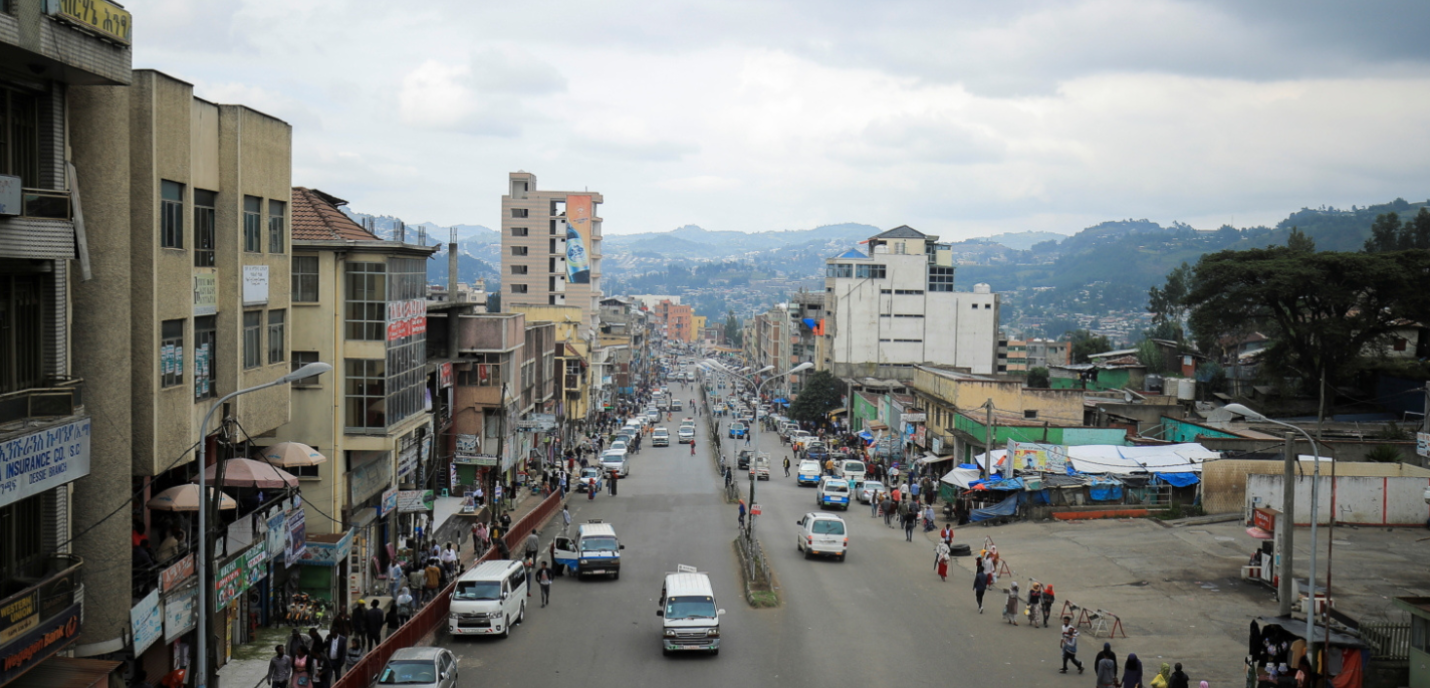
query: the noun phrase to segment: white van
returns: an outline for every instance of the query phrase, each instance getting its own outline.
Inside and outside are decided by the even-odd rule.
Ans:
[[[578,575],[599,574],[610,574],[614,580],[620,578],[621,555],[620,550],[624,549],[624,545],[620,544],[612,526],[596,519],[578,526],[578,533],[576,538],[560,536],[555,539],[555,561]]]
[[[850,481],[851,485],[863,482],[866,476],[866,467],[863,461],[852,459],[849,459],[836,462],[836,474]]]
[[[608,474],[613,472],[618,473],[621,478],[629,477],[629,466],[628,455],[622,452],[608,451],[602,455],[600,460],[602,469]]]
[[[726,612],[717,606],[710,581],[707,574],[695,571],[693,567],[680,565],[680,572],[666,575],[656,615],[662,618],[662,650],[665,655],[678,651],[705,651],[718,656],[720,645],[720,616]]]
[[[459,578],[451,595],[449,615],[449,633],[453,635],[495,635],[506,637],[513,625],[523,621],[528,589],[528,576],[521,562],[510,560],[491,560],[483,563],[468,571]]]

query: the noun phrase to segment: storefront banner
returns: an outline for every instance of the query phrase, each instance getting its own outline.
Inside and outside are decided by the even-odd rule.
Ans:
[[[355,530],[348,530],[339,541],[333,543],[314,541],[307,541],[302,563],[306,565],[333,567],[347,558],[351,550]]]
[[[305,557],[306,539],[305,511],[299,502],[287,516],[287,535],[285,539],[283,552],[285,567],[292,567]]]
[[[7,601],[0,609],[0,646],[4,645],[37,626],[40,618],[39,599],[39,590],[37,589]]]
[[[142,599],[138,604],[131,608],[130,617],[134,656],[140,656],[163,634],[163,624],[164,616],[161,611],[159,600],[159,590],[155,589]]]
[[[453,379],[453,370],[451,362],[444,362],[439,367],[438,384],[439,389],[443,389],[452,387]]]
[[[171,642],[196,627],[198,596],[198,586],[197,581],[193,581],[185,586],[165,594],[163,604],[164,635],[166,643]]]
[[[67,424],[31,433],[0,444],[0,506],[4,506],[47,491],[88,475],[90,471],[90,418],[85,418]]]
[[[1067,448],[1063,446],[1034,443],[1021,443],[1010,440],[1007,447],[1007,455],[1012,461],[1011,465],[1015,470],[1045,472],[1065,473],[1067,464]]]
[[[390,488],[383,493],[378,512],[378,517],[385,517],[398,507],[399,491],[395,488]]]
[[[267,559],[266,544],[258,546],[253,546],[221,565],[214,583],[215,587],[215,611],[220,610],[248,590],[248,588],[262,580],[267,574],[266,565]]]
[[[171,566],[162,571],[160,578],[161,582],[160,589],[166,594],[195,575],[195,561],[194,554],[190,553]]]
[[[393,483],[393,470],[391,457],[389,452],[377,452],[377,458],[349,471],[350,500],[352,504],[359,504],[380,493]]]
[[[267,521],[267,531],[266,536],[267,552],[270,559],[276,562],[281,560],[286,564],[286,557],[284,557],[288,532],[287,515],[282,509],[277,509]]]
[[[435,503],[435,494],[433,490],[408,490],[398,492],[397,496],[399,513],[414,513],[432,511]]]
[[[421,447],[421,442],[413,438],[409,444],[404,440],[404,445],[400,451],[398,461],[398,472],[399,482],[409,482],[411,481],[402,480],[416,471]]]
[[[198,316],[213,315],[217,313],[218,294],[217,275],[217,268],[193,268],[193,315]]]
[[[589,248],[586,239],[591,236],[592,228],[593,197],[589,195],[568,195],[566,201],[566,247],[567,281],[571,284],[590,284],[590,274]]]
[[[0,685],[5,685],[66,647],[79,637],[80,630],[81,605],[76,603],[67,608],[64,612],[39,625],[28,633],[0,649]]]

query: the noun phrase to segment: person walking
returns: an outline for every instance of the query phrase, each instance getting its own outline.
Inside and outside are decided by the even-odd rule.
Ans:
[[[306,648],[310,646],[308,638],[300,634],[298,629],[295,626],[291,631],[290,635],[286,642],[286,654],[289,656],[290,666],[292,661],[297,655],[298,648]]]
[[[336,632],[330,631],[323,648],[323,681],[325,686],[332,686],[342,675],[346,665],[349,648],[349,642],[347,637]]]
[[[1077,668],[1080,675],[1083,671],[1083,664],[1076,659],[1078,630],[1071,625],[1072,617],[1063,617],[1063,624],[1061,632],[1060,646],[1062,654],[1062,667],[1059,673],[1067,673],[1067,664],[1070,660]]]
[[[785,456],[783,460],[783,464],[784,474],[785,477],[790,477],[790,473],[791,461],[789,456]]]
[[[561,511],[563,526],[563,535],[566,534],[571,523],[571,515],[566,505],[563,505],[562,512]]]
[[[984,612],[983,600],[988,586],[989,576],[979,568],[975,568],[973,589],[974,589],[980,615]]]
[[[894,503],[890,495],[885,494],[880,504],[880,508],[886,527],[893,528],[892,520],[894,513]]]
[[[367,645],[372,648],[376,648],[380,643],[382,639],[382,631],[385,619],[385,615],[382,610],[378,599],[372,599],[370,603],[370,608],[366,611],[365,626],[367,637]]]
[[[948,567],[950,556],[947,552],[944,552],[939,555],[937,560],[936,569],[941,581],[946,582],[947,578]],[[947,547],[940,542],[940,547]]]
[[[1003,616],[1006,622],[1017,627],[1018,624],[1016,620],[1020,600],[1019,595],[1019,589],[1017,581],[1011,581],[1005,602],[1005,610]]]
[[[296,688],[312,688],[314,672],[314,661],[306,647],[300,647],[297,655],[292,658],[289,665],[289,672],[291,684]],[[270,664],[270,675],[273,670],[271,659]]]
[[[281,645],[275,645],[275,656],[271,658],[265,679],[273,688],[287,688],[293,672],[292,658],[285,654],[285,647]]]
[[[1169,688],[1172,669],[1169,663],[1164,662],[1160,664],[1159,672],[1151,678],[1148,684],[1149,688]]]
[[[1097,662],[1096,668],[1097,676],[1097,688],[1117,688],[1116,674],[1116,665],[1111,659],[1103,658]]]
[[[696,442],[693,436],[690,445],[691,450],[690,453],[693,456],[696,452]]]
[[[1094,663],[1095,667],[1099,665],[1103,659],[1109,659],[1112,663],[1112,681],[1114,685],[1118,685],[1118,671],[1117,656],[1112,650],[1109,642],[1105,642],[1102,650],[1095,656]]]
[[[536,579],[539,586],[541,595],[541,607],[545,607],[548,605],[551,586],[552,584],[552,573],[546,561],[543,560],[536,574]]]
[[[425,572],[423,595],[424,603],[429,602],[436,598],[439,588],[441,575],[441,571],[436,559],[429,559]]]
[[[386,620],[387,636],[389,637],[398,630],[404,621],[402,617],[399,613],[399,608],[394,600],[394,604],[388,608],[386,615]]]
[[[399,561],[394,560],[388,571],[388,582],[390,597],[395,599],[400,591],[406,579],[406,575]]]
[[[1053,585],[1050,583],[1044,586],[1040,600],[1042,614],[1043,628],[1048,627],[1050,612],[1055,600]]]
[[[1127,660],[1123,668],[1122,688],[1144,688],[1142,681],[1143,675],[1143,666],[1135,653],[1129,653]]]
[[[901,517],[902,524],[906,535],[906,542],[912,542],[914,531],[917,521],[917,517],[912,511],[905,511]]]
[[[412,569],[408,574],[407,579],[407,588],[414,598],[414,607],[422,602],[422,595],[425,587],[426,577],[425,569],[414,562]]]
[[[1027,604],[1027,610],[1029,625],[1030,628],[1036,628],[1039,624],[1040,601],[1042,586],[1040,583],[1034,582],[1030,588]]]
[[[743,499],[738,499],[738,515],[739,527],[741,532],[745,532],[745,523],[747,507]]]
[[[359,599],[352,610],[350,617],[351,630],[348,636],[348,644],[350,648],[362,651],[366,650],[365,644],[367,636],[366,629],[366,605],[365,600]],[[332,684],[324,682],[328,685]]]
[[[1182,663],[1175,663],[1174,670],[1170,676],[1169,681],[1169,688],[1189,688],[1189,677],[1183,670]],[[1201,684],[1202,688],[1206,688],[1206,683],[1204,680]]]
[[[951,549],[945,542],[941,541],[936,544],[935,551],[934,567],[936,571],[940,560],[951,553]]]
[[[411,618],[413,611],[414,600],[409,587],[404,586],[395,601],[394,609],[396,610],[398,617],[399,625],[404,624]]]
[[[618,483],[620,475],[617,469],[612,469],[610,477],[610,489],[612,497],[618,495]]]
[[[539,552],[539,538],[534,528],[528,535],[524,542],[524,559],[534,562]]]

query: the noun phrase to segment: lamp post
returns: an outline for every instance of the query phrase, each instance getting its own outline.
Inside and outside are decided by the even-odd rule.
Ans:
[[[1298,433],[1312,446],[1314,462],[1314,475],[1311,487],[1310,526],[1310,535],[1311,539],[1308,584],[1310,603],[1307,610],[1306,631],[1306,640],[1308,647],[1314,647],[1315,585],[1317,557],[1318,499],[1320,470],[1318,445],[1309,433],[1297,426],[1269,418],[1240,404],[1233,403],[1222,407],[1227,411],[1254,421],[1263,422],[1283,427]],[[1294,514],[1286,514],[1289,521],[1287,528],[1294,528]],[[1311,652],[1311,662],[1313,670],[1318,669],[1315,653]],[[1288,483],[1282,486],[1287,491],[1293,490],[1294,486]],[[1282,571],[1282,576],[1295,575],[1290,571]]]
[[[759,423],[758,412],[758,405],[754,412],[754,421],[748,429],[755,454],[750,465],[750,509],[753,510],[755,503],[755,489],[757,481],[755,460],[758,456],[758,427]],[[779,378],[787,379],[788,375],[813,367],[812,363],[806,361],[778,376],[768,378],[755,385],[756,405],[760,395],[760,389],[771,380]],[[747,538],[753,539],[754,517],[753,512],[750,517]],[[760,369],[756,374],[775,369],[773,365]]]
[[[212,415],[231,399],[241,395],[268,388],[291,383],[304,378],[316,376],[332,370],[332,366],[324,362],[314,362],[270,382],[232,392],[218,399],[211,407],[202,420],[197,453],[200,506],[198,519],[197,576],[200,585],[199,606],[197,613],[197,623],[198,637],[196,683],[197,688],[207,688],[209,681],[208,645],[210,601],[214,590],[208,578],[208,516],[210,501],[207,491],[205,471],[205,460],[207,431]],[[215,502],[222,498],[215,486]]]

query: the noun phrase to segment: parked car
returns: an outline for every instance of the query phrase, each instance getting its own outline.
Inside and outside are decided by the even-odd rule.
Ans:
[[[377,684],[381,686],[401,686],[413,688],[453,688],[457,685],[458,663],[453,653],[444,648],[426,646],[401,648],[395,651],[379,674]]]
[[[887,489],[880,481],[866,480],[861,485],[858,491],[858,498],[861,503],[870,503],[876,494],[887,491]]]

